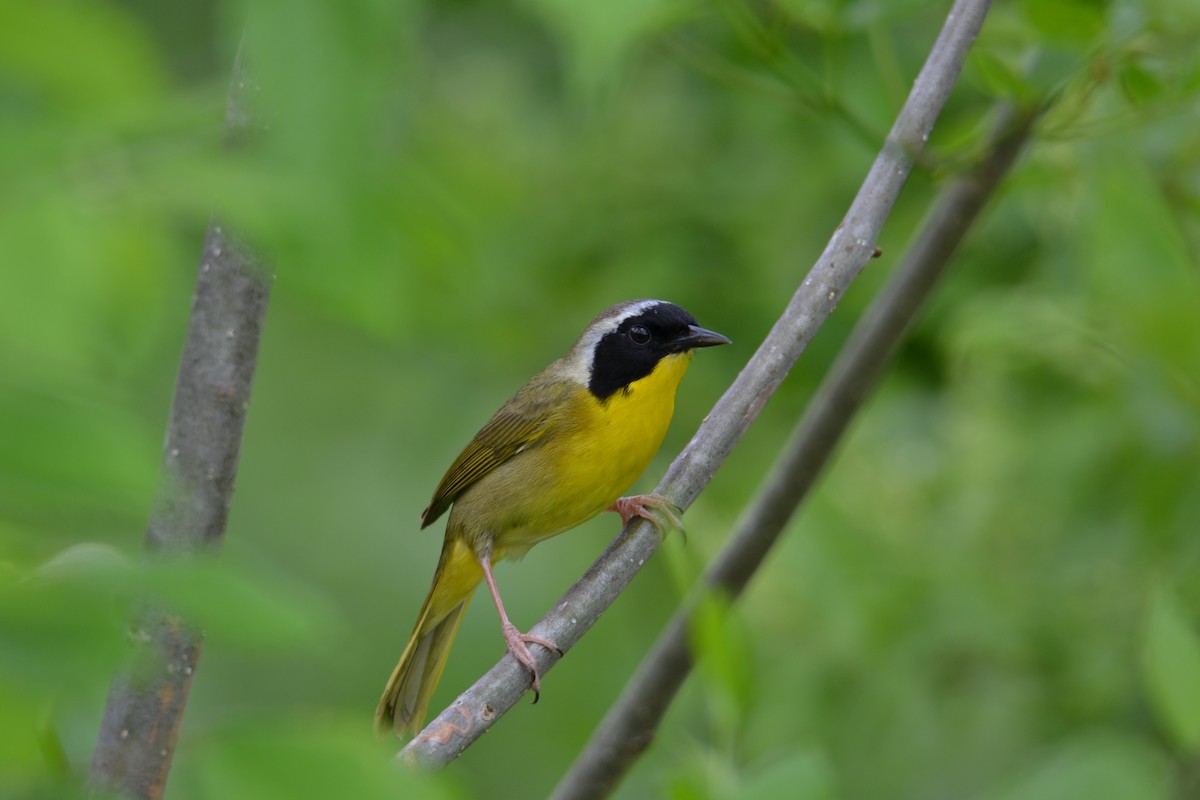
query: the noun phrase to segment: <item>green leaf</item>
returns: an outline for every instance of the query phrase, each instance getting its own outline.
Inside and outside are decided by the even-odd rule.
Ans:
[[[1147,612],[1142,652],[1145,687],[1160,724],[1179,747],[1193,751],[1200,747],[1200,639],[1172,591],[1161,587],[1152,594]]]
[[[420,797],[430,800],[450,800],[461,796],[446,773],[432,773],[399,768],[388,760],[391,751],[383,750],[357,718],[338,715],[297,715],[293,717],[256,714],[217,729],[193,747],[177,753],[177,763],[171,777],[172,787],[182,797],[219,797],[233,800],[274,797],[310,798],[329,797],[380,798]]]
[[[272,574],[260,565],[256,568],[237,564],[231,559],[220,561],[204,558],[160,561],[150,560],[141,571],[140,579],[148,595],[160,598],[167,607],[204,631],[209,638],[245,652],[272,651],[280,648],[313,646],[327,639],[335,628],[333,614],[321,596],[292,581]]]
[[[1164,758],[1139,740],[1104,735],[1073,740],[1052,751],[1027,775],[998,795],[998,800],[1060,800],[1064,798],[1087,798],[1091,800],[1149,800],[1168,797],[1166,763]]]
[[[1030,88],[1017,71],[995,54],[978,49],[970,55],[968,63],[969,75],[977,85],[990,95],[1001,98],[1017,100],[1026,100],[1031,94]]]
[[[1084,0],[1025,0],[1022,6],[1027,19],[1048,42],[1076,46],[1090,44],[1102,34],[1107,26],[1103,3]]]
[[[763,765],[747,774],[741,785],[737,796],[745,800],[833,800],[838,794],[834,767],[823,753],[797,752]]]
[[[661,29],[669,22],[687,13],[687,5],[657,0],[651,3],[640,0],[615,0],[605,3],[578,3],[567,0],[527,0],[527,6],[545,22],[558,36],[576,88],[585,92],[595,92],[611,81],[630,54],[654,32]]]
[[[39,566],[34,574],[37,579],[54,581],[69,580],[99,576],[124,575],[134,568],[128,556],[110,544],[99,542],[82,542],[67,547]]]
[[[56,101],[45,106],[59,112],[94,113],[110,110],[125,103],[161,95],[166,71],[156,47],[135,14],[123,10],[118,3],[71,2],[0,4],[0,71],[22,88]]]
[[[1079,243],[1080,263],[1088,264],[1087,279],[1098,294],[1120,311],[1108,323],[1127,337],[1128,345],[1135,345],[1190,376],[1200,370],[1200,318],[1194,313],[1200,292],[1188,243],[1179,224],[1173,200],[1164,190],[1162,180],[1137,151],[1132,139],[1122,137],[1123,150],[1114,150],[1094,167],[1092,185],[1076,223],[1088,234]],[[1146,272],[1130,265],[1146,265],[1153,268],[1154,281],[1146,280]]]
[[[1153,101],[1161,96],[1164,88],[1162,82],[1154,75],[1136,63],[1130,63],[1122,67],[1118,74],[1119,84],[1124,95],[1131,103],[1135,104]]]
[[[691,638],[698,666],[718,728],[725,734],[732,736],[738,730],[750,704],[753,680],[749,663],[750,645],[749,636],[740,624],[736,614],[730,613],[729,599],[721,595],[707,594],[701,600],[692,619]]]

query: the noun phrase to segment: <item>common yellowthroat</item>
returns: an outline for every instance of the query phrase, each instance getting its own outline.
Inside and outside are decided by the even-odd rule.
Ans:
[[[619,513],[624,524],[639,515],[661,527],[656,511],[678,524],[670,503],[660,495],[621,496],[643,472],[661,445],[673,413],[676,389],[696,348],[730,343],[725,336],[698,326],[692,315],[675,304],[657,300],[637,300],[611,306],[592,321],[571,349],[533,378],[510,399],[473,438],[442,478],[420,520],[424,529],[450,508],[443,546],[431,588],[407,644],[387,684],[376,711],[375,728],[380,735],[393,728],[399,734],[419,732],[457,630],[477,584],[485,580],[498,611],[507,648],[530,672],[533,691],[540,691],[539,678],[529,644],[559,650],[552,642],[520,632],[507,616],[493,576],[493,564],[503,558],[519,559],[536,543],[570,529],[608,509]]]

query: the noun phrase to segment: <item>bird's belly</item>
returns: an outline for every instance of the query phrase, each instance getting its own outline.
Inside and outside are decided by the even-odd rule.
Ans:
[[[682,356],[677,364],[660,364],[659,370],[601,403],[583,389],[570,421],[547,442],[514,457],[459,497],[451,513],[453,526],[455,517],[471,522],[469,536],[491,539],[494,559],[521,557],[533,544],[574,527],[604,511],[640,477],[658,450],[667,430],[673,411],[675,388],[688,362]]]

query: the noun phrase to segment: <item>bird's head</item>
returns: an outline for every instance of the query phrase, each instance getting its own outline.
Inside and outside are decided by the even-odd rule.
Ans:
[[[651,374],[664,358],[683,355],[689,356],[694,349],[730,343],[728,337],[701,327],[690,313],[677,305],[661,300],[636,300],[617,304],[603,311],[590,323],[565,359],[569,375],[587,388],[602,402],[614,393]]]

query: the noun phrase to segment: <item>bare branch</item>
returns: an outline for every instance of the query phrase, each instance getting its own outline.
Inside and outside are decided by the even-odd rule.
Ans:
[[[957,0],[882,149],[851,206],[825,250],[753,357],[667,471],[657,490],[685,509],[706,485],[787,374],[848,287],[874,253],[876,238],[943,106],[988,10],[988,0]],[[530,632],[556,642],[564,651],[573,646],[624,589],[659,546],[660,538],[651,525],[635,521],[614,541],[586,573]],[[507,655],[435,719],[398,754],[397,758],[430,766],[445,764],[459,755],[515,703],[529,688],[528,672]],[[535,654],[543,675],[560,657],[538,648]]]
[[[741,593],[774,544],[832,454],[846,428],[893,355],[908,328],[988,199],[992,196],[1028,138],[1036,114],[1015,115],[1004,110],[994,130],[987,157],[977,168],[947,187],[894,275],[861,319],[801,419],[788,447],[771,473],[771,479],[737,525],[734,535],[700,582],[705,591],[717,590],[733,599]],[[607,797],[653,739],[657,727],[693,666],[688,637],[696,602],[695,598],[670,621],[569,772],[563,778],[551,796],[557,800]]]
[[[269,297],[269,278],[258,258],[214,221],[206,232],[193,305],[169,421],[160,476],[146,536],[146,551],[153,559],[186,556],[219,548],[225,531],[261,331]],[[144,599],[132,613],[133,651],[128,664],[113,679],[93,757],[89,781],[94,786],[138,798],[162,798],[201,643],[202,633],[152,599]],[[246,100],[251,89],[238,60],[235,68],[226,121],[227,141],[244,137],[251,125]]]

